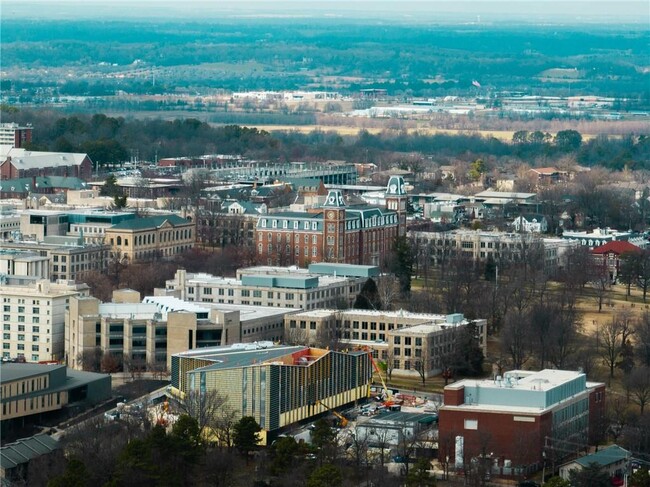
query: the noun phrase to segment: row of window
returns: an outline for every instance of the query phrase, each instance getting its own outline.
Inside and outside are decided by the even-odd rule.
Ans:
[[[21,343],[16,344],[16,349],[20,351],[24,351],[25,349],[25,344]],[[11,348],[11,344],[6,342],[3,342],[3,350],[10,350]],[[32,352],[36,352],[40,351],[40,346],[38,345],[33,345],[32,344],[31,349]],[[49,353],[49,348],[48,351]]]

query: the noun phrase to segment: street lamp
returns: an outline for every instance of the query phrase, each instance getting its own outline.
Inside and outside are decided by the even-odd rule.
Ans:
[[[543,459],[543,466],[542,483],[542,487],[545,483],[545,477],[546,459],[546,452],[544,449],[542,453]]]

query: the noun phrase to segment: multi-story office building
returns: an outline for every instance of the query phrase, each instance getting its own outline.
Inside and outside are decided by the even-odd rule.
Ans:
[[[231,408],[238,417],[253,416],[262,429],[262,443],[270,444],[270,440],[285,428],[297,422],[310,419],[325,412],[327,408],[338,408],[368,397],[372,368],[369,355],[362,351],[342,352],[299,346],[275,346],[270,343],[253,344],[195,350],[172,356],[171,375],[172,392],[184,400],[196,394],[214,391],[227,399],[226,407]]]
[[[299,310],[288,308],[272,308],[253,306],[186,302],[169,296],[146,297],[141,303],[139,293],[130,289],[113,292],[113,303],[102,303],[94,297],[80,297],[72,300],[65,318],[66,327],[65,346],[68,365],[76,369],[84,368],[84,359],[92,355],[98,347],[102,353],[110,353],[138,364],[158,368],[168,365],[171,354],[193,349],[243,342],[268,341],[281,341],[283,334],[284,315]]]
[[[41,242],[36,241],[6,240],[1,242],[0,247],[7,251],[24,251],[35,252],[39,255],[49,259],[49,275],[52,280],[72,280],[83,281],[83,274],[89,271],[103,272],[107,269],[109,258],[109,247],[105,245],[84,243],[79,237],[55,236],[46,238]]]
[[[386,191],[386,208],[373,207],[366,205],[348,206],[340,190],[329,190],[323,206],[311,212],[281,212],[260,216],[256,230],[256,242],[257,254],[261,263],[291,265],[306,265],[312,262],[329,262],[378,265],[383,257],[391,251],[397,237],[406,234],[406,191],[402,177],[392,176],[389,181]]]
[[[64,340],[65,312],[72,297],[88,295],[88,286],[84,284],[75,284],[68,281],[51,282],[33,277],[14,276],[5,278],[0,285],[0,292],[2,303],[2,324],[3,328],[2,347],[2,358],[10,358],[23,357],[30,362],[49,361],[62,361],[64,357]]]
[[[379,275],[379,268],[374,266],[362,266],[342,264],[311,264],[308,270],[294,267],[253,267],[237,270],[237,278],[225,278],[202,273],[188,274],[180,268],[173,279],[167,281],[165,290],[156,290],[156,294],[172,295],[185,300],[199,302],[310,309],[329,307],[350,307],[367,279]]]
[[[159,258],[171,258],[192,248],[195,242],[195,223],[173,214],[132,219],[121,222],[104,231],[106,243],[111,246],[113,256],[129,262],[153,260]]]
[[[588,445],[590,433],[597,427],[605,412],[605,384],[588,382],[584,373],[564,370],[520,371],[516,370],[490,380],[462,380],[444,387],[444,404],[439,411],[439,436],[441,444],[447,445],[439,450],[442,459],[445,455],[455,455],[455,466],[460,467],[487,453],[494,459],[506,459],[502,465],[509,465],[517,469],[524,475],[529,471],[541,468],[544,460],[544,451],[547,446],[548,461],[558,462],[559,458]]]
[[[401,311],[343,310],[312,310],[285,316],[285,339],[290,342],[305,343],[315,343],[325,341],[337,341],[370,350],[374,358],[384,361],[391,375],[407,377],[427,377],[438,374],[446,366],[445,361],[455,346],[459,331],[471,323],[460,314],[442,315],[413,313]],[[470,322],[475,326],[476,337],[483,353],[487,354],[487,323],[484,318]]]
[[[10,426],[9,422],[22,421],[28,416],[41,415],[65,408],[68,404],[82,402],[92,405],[107,399],[111,396],[111,379],[110,375],[76,371],[72,371],[63,365],[47,364],[35,364],[5,363],[0,366],[0,379],[2,411],[0,418],[3,428]]]
[[[16,123],[0,123],[0,146],[9,146],[12,148],[22,148],[27,144],[31,143],[33,127],[29,124],[22,126]]]

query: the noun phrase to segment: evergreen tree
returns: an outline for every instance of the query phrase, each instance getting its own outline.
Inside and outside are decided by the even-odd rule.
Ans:
[[[353,305],[353,309],[380,310],[381,308],[381,300],[376,282],[372,278],[368,278],[364,285],[357,296]]]
[[[247,456],[259,443],[261,439],[259,435],[261,428],[253,416],[246,416],[241,418],[241,420],[235,424],[233,440],[235,446],[242,454]]]

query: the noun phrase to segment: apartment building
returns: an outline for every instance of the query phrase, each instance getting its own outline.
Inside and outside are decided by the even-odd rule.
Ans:
[[[324,412],[323,405],[334,408],[352,404],[367,397],[373,369],[368,354],[362,351],[340,352],[302,346],[279,346],[263,342],[254,344],[240,344],[231,346],[193,350],[172,356],[171,375],[172,394],[179,396],[181,400],[206,391],[215,391],[228,400],[226,405],[236,412],[237,417],[252,416],[262,428],[261,435],[263,444],[271,444],[272,439],[292,424],[316,417]]]
[[[288,308],[271,308],[251,306],[186,302],[173,297],[165,296],[146,297],[140,302],[140,293],[130,290],[119,290],[113,292],[113,303],[103,303],[92,297],[81,297],[72,299],[65,317],[65,340],[66,358],[68,365],[75,369],[84,368],[84,359],[93,354],[98,347],[104,353],[110,353],[141,365],[158,368],[168,366],[171,354],[199,348],[243,342],[268,341],[281,341],[283,334],[284,315],[299,310]]]
[[[29,416],[40,415],[65,408],[68,404],[83,402],[92,405],[107,399],[111,396],[111,375],[69,370],[65,365],[5,363],[0,366],[0,379],[2,411],[0,418],[3,428],[8,427],[10,422],[24,419]]]
[[[401,310],[394,311],[351,310],[315,310],[292,314],[285,317],[285,339],[291,343],[316,343],[324,341],[335,341],[370,350],[374,358],[383,361],[392,375],[404,377],[427,377],[439,374],[444,366],[445,357],[452,351],[458,337],[458,331],[471,323],[461,314],[443,315],[412,313]],[[476,327],[476,336],[483,353],[487,354],[487,322],[484,318],[470,322]]]
[[[64,357],[64,342],[65,312],[72,297],[89,295],[89,287],[85,284],[76,284],[71,281],[62,281],[52,282],[34,277],[20,276],[13,276],[4,278],[0,286],[0,293],[2,301],[2,324],[3,328],[2,347],[2,357],[7,359],[21,357],[31,362],[48,361],[62,361]]]
[[[195,223],[173,214],[131,219],[112,226],[104,231],[106,241],[111,247],[112,255],[130,262],[147,261],[159,258],[171,258],[192,248],[195,242]]]
[[[379,268],[375,266],[361,266],[341,264],[312,264],[309,268],[260,266],[239,269],[235,278],[226,278],[202,273],[190,274],[180,268],[173,279],[167,281],[165,290],[156,290],[155,294],[161,295],[166,294],[193,302],[236,304],[260,306],[317,309],[327,307],[350,307],[368,278],[379,276]]]

